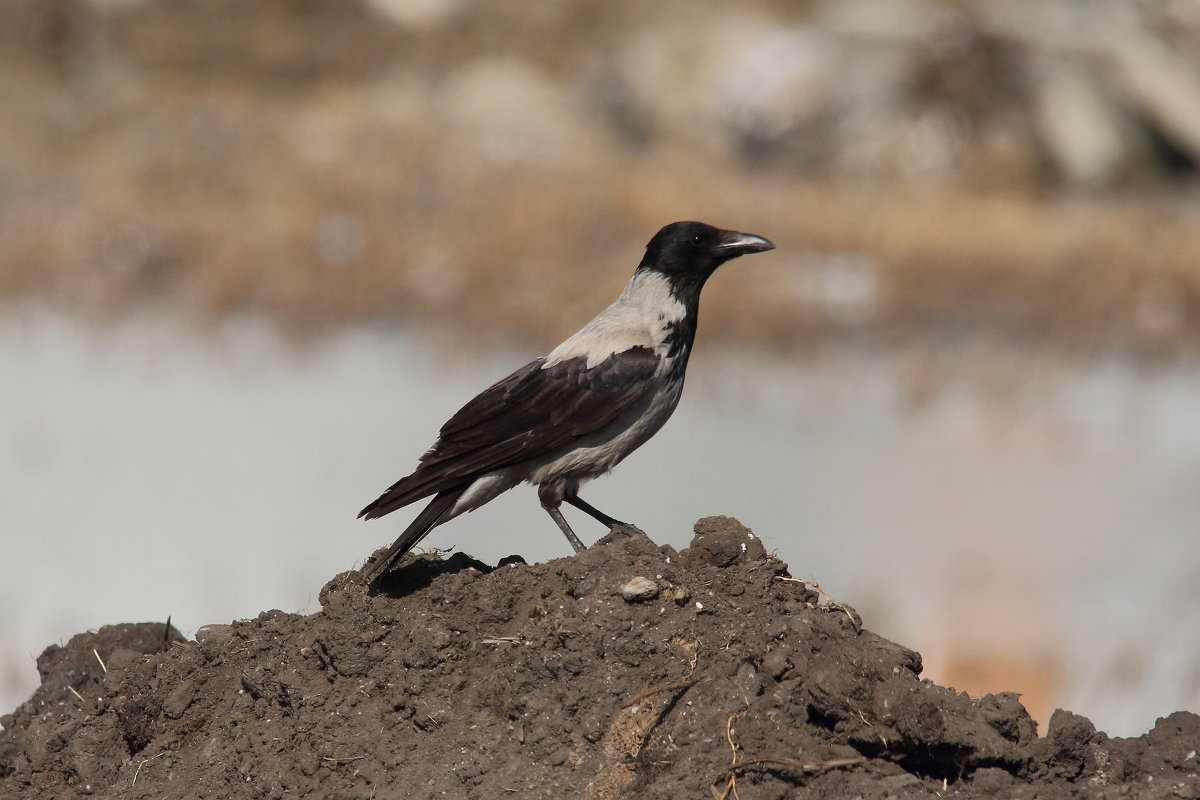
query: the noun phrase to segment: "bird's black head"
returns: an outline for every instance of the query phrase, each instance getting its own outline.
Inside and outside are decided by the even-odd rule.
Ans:
[[[672,223],[664,227],[650,240],[639,268],[657,271],[668,277],[677,286],[694,286],[697,290],[711,274],[724,262],[742,255],[774,249],[774,244],[763,237],[721,229],[700,222],[684,221]]]

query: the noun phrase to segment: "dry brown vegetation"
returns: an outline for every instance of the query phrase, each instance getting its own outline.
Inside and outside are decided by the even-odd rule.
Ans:
[[[666,221],[691,216],[775,238],[779,254],[725,271],[706,301],[706,333],[795,347],[849,334],[902,340],[971,334],[1091,349],[1114,347],[1152,353],[1188,351],[1200,326],[1200,235],[1194,197],[1136,186],[1115,195],[1070,196],[1024,181],[991,184],[957,180],[918,186],[807,174],[768,163],[755,168],[694,141],[662,140],[634,147],[582,112],[563,123],[572,136],[561,153],[488,157],[470,118],[446,106],[443,77],[480,55],[524,58],[550,74],[572,76],[585,67],[584,48],[554,46],[568,35],[603,48],[606,37],[648,15],[632,4],[607,13],[600,4],[581,4],[574,16],[491,5],[435,31],[404,31],[350,4],[328,3],[159,3],[103,17],[83,2],[5,4],[0,13],[0,92],[6,119],[0,130],[0,294],[10,303],[35,298],[97,317],[120,313],[152,299],[204,322],[241,310],[261,311],[299,335],[355,320],[452,319],[456,328],[550,341],[592,313],[618,289],[650,234]],[[849,253],[861,267],[850,314],[840,313],[820,279]]]

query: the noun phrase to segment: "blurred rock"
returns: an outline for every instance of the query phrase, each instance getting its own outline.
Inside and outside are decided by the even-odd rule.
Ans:
[[[366,0],[366,5],[373,11],[386,19],[403,27],[417,31],[427,30],[447,23],[456,15],[461,12],[466,4],[461,0]]]
[[[1115,19],[1102,30],[1101,41],[1110,49],[1118,77],[1132,101],[1173,145],[1186,153],[1193,165],[1200,162],[1200,75],[1195,64],[1188,61],[1152,32],[1143,20],[1135,18],[1133,9],[1127,9],[1119,20]]]
[[[404,76],[377,93],[382,116],[431,126],[453,161],[556,168],[602,147],[601,126],[628,150],[655,150],[799,173],[930,184],[958,181],[971,185],[1057,184],[1094,192],[1152,176],[1194,174],[1200,161],[1200,14],[1191,2],[1108,0],[820,0],[792,8],[757,2],[731,6],[705,2],[702,13],[682,15],[650,6],[630,14],[633,4],[584,5],[572,13],[537,3],[499,7],[462,0],[369,0],[364,4],[296,6],[277,1],[257,6],[280,43],[247,50],[249,58],[294,79],[312,72]],[[78,77],[115,73],[130,43],[157,42],[148,57],[209,69],[228,40],[208,41],[223,31],[216,14],[163,19],[193,31],[183,56],[143,21],[140,40],[123,33],[130,23],[168,12],[142,0],[44,0],[25,23],[31,41]],[[319,55],[305,45],[313,21],[345,35],[323,37]],[[325,121],[301,118],[302,135],[320,144]],[[104,94],[113,97],[116,83],[135,84],[123,71]]]
[[[592,134],[586,119],[567,91],[551,78],[516,58],[503,56],[482,58],[465,65],[450,75],[436,95],[435,106],[449,139],[446,145],[463,147],[494,163],[511,165],[537,164],[543,167],[561,165],[582,151],[588,151]]]
[[[735,53],[719,77],[711,114],[730,137],[739,154],[752,161],[768,157],[791,144],[794,156],[814,167],[831,157],[831,134],[844,109],[839,97],[839,85],[845,76],[845,50],[830,37],[805,27],[764,32],[762,40]]]
[[[1122,126],[1116,111],[1105,98],[1100,88],[1080,65],[1064,59],[1051,58],[1041,60],[1035,83],[1034,123],[1041,132],[1041,139],[1064,181],[1070,185],[1090,189],[1101,188],[1112,183],[1127,155],[1130,145],[1128,128]]]

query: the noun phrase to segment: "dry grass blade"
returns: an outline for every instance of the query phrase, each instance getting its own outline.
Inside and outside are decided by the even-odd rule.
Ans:
[[[166,754],[167,751],[164,751],[150,758],[142,760],[135,771],[133,778],[131,782],[131,787],[135,786],[140,773],[145,766],[152,761],[157,759]]]

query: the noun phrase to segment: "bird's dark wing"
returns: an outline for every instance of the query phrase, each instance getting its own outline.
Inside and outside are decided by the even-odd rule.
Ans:
[[[564,361],[543,369],[544,359],[535,360],[487,389],[460,409],[441,429],[437,443],[421,457],[417,471],[397,483],[359,514],[372,519],[423,497],[452,488],[485,473],[548,455],[612,423],[623,413],[652,395],[651,379],[660,361],[651,348],[635,347],[615,354],[589,369],[583,356]]]

